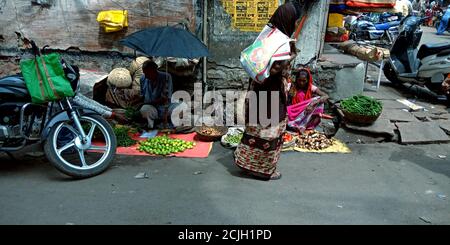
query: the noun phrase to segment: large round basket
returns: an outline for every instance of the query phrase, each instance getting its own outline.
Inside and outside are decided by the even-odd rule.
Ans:
[[[377,120],[381,113],[375,116],[370,116],[357,114],[348,112],[344,110],[342,110],[343,113],[346,121],[352,123],[357,124],[368,125],[373,123]]]
[[[132,78],[128,69],[124,68],[116,68],[112,70],[108,76],[107,81],[108,84],[116,86],[118,88],[127,88],[131,86],[132,82]]]
[[[197,139],[201,141],[205,141],[208,142],[220,140],[222,136],[226,134],[228,132],[228,128],[227,127],[215,126],[202,126],[194,128],[196,133],[197,133]],[[218,133],[216,134],[205,134],[204,130],[213,129]]]

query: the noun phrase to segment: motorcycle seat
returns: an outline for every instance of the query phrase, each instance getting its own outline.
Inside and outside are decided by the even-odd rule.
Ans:
[[[388,25],[391,27],[399,26],[400,25],[400,21],[390,21],[392,22],[388,22]]]
[[[13,76],[9,76],[1,78],[0,79],[0,102],[3,96],[12,96],[15,98],[20,98],[21,101],[28,101],[29,99],[29,93],[26,85],[24,80],[22,79],[24,78],[19,75],[15,75]]]
[[[384,30],[382,31],[387,30],[391,27],[390,26],[388,23],[382,23],[384,24],[376,24],[375,26],[377,30]]]
[[[380,24],[376,24],[375,26],[377,30],[387,30],[391,28],[392,27],[394,27],[399,26],[400,22],[398,21],[390,21],[392,22],[388,22]]]
[[[420,48],[417,55],[418,58],[421,59],[430,55],[437,54],[445,50],[450,49],[450,43],[440,43],[438,44],[423,44]]]

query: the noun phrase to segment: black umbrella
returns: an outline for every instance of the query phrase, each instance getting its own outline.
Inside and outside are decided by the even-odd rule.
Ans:
[[[204,57],[209,55],[207,47],[195,36],[190,32],[183,28],[179,28],[172,26],[166,26],[164,27],[160,27],[148,28],[134,33],[121,40],[120,43],[126,46],[141,52],[149,56],[151,56],[185,58],[193,58]]]

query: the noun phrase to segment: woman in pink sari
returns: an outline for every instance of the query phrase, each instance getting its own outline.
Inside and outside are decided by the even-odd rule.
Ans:
[[[324,103],[328,101],[329,96],[314,85],[312,75],[308,69],[303,68],[294,72],[295,80],[291,85],[289,93],[290,101],[289,105],[287,109],[288,113],[288,127],[300,132],[304,132],[306,130],[312,130],[319,125],[322,116],[324,111]]]

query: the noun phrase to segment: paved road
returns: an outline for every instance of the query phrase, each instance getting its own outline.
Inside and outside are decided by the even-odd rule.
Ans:
[[[436,30],[435,28],[427,27],[422,27],[423,31],[423,35],[421,40],[421,44],[440,43],[450,43],[450,34],[447,32],[445,32],[445,35],[436,35]]]
[[[283,153],[279,165],[284,177],[276,181],[265,182],[243,177],[232,162],[232,152],[215,144],[209,159],[181,159],[177,158],[161,159],[146,157],[117,157],[111,169],[98,177],[74,182],[60,174],[43,159],[38,160],[26,157],[19,161],[11,161],[4,155],[0,155],[0,224],[237,224],[429,224],[450,224],[450,157],[448,145],[403,146],[389,143],[368,145],[351,145],[352,154],[317,154]],[[148,172],[150,179],[134,179],[139,172]],[[438,155],[448,155],[447,159],[441,159]],[[195,175],[198,170],[203,173]]]

